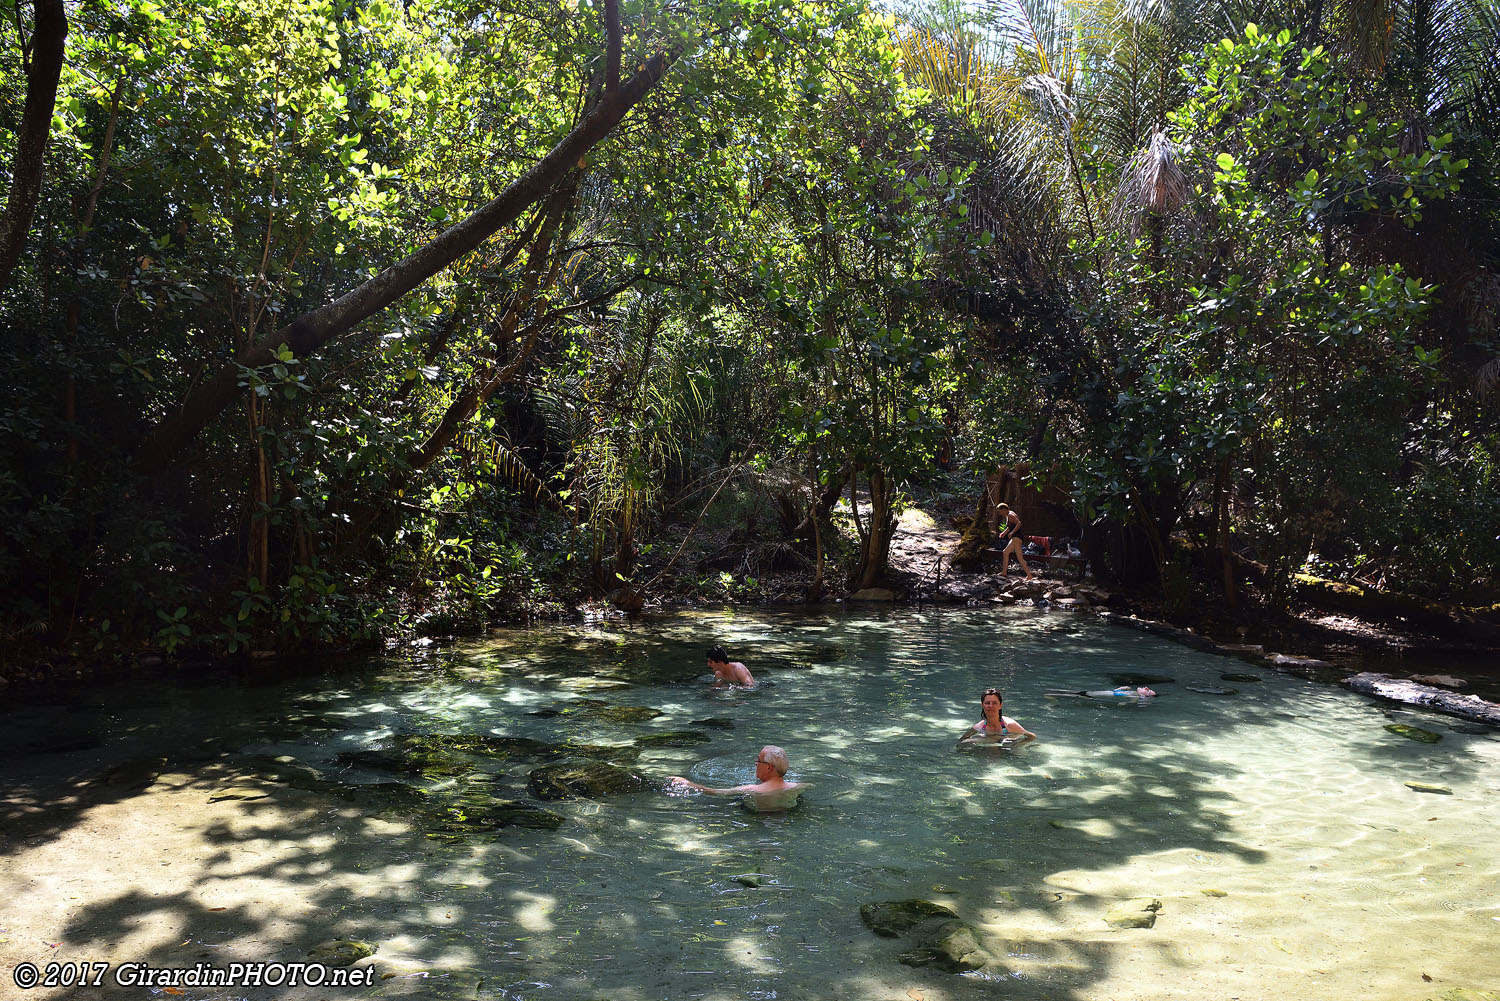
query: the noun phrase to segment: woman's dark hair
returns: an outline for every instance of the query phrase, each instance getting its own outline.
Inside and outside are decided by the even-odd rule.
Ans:
[[[984,698],[990,695],[996,696],[1001,702],[1003,705],[1003,694],[998,689],[992,688],[988,688],[981,693],[981,704],[983,704]]]
[[[729,662],[729,657],[724,648],[720,644],[707,649],[706,658],[711,661],[718,662]]]

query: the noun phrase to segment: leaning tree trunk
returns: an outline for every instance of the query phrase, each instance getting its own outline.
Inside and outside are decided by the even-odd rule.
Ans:
[[[34,0],[34,26],[30,56],[26,66],[26,95],[11,168],[11,187],[4,213],[0,217],[0,290],[8,287],[12,273],[24,247],[40,192],[45,155],[64,55],[68,24],[63,0]]]
[[[136,455],[138,467],[150,477],[161,473],[193,438],[240,395],[241,370],[270,364],[278,348],[285,343],[298,357],[314,353],[414,289],[520,216],[531,205],[548,194],[657,84],[678,53],[662,51],[644,61],[632,79],[622,83],[617,79],[621,41],[617,0],[606,0],[608,81],[604,95],[582,121],[547,154],[494,199],[407,257],[335,300],[254,341],[187,395],[178,409],[155,426],[146,436]]]

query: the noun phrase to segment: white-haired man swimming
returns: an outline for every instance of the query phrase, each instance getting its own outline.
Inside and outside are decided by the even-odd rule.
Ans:
[[[684,791],[690,789],[713,795],[742,795],[748,797],[751,805],[760,810],[783,809],[794,804],[799,790],[803,788],[803,783],[785,781],[785,776],[789,768],[789,761],[785,751],[780,746],[768,745],[761,749],[754,766],[757,782],[728,788],[713,788],[696,783],[680,776],[671,776],[668,781],[668,791]]]

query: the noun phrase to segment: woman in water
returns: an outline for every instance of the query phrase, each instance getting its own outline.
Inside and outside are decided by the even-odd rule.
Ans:
[[[1027,730],[1015,720],[1002,714],[1003,698],[998,689],[990,688],[982,692],[981,703],[984,718],[965,731],[959,740],[959,744],[972,743],[991,743],[1009,738],[1020,738],[1019,743],[1037,739],[1037,735]]]

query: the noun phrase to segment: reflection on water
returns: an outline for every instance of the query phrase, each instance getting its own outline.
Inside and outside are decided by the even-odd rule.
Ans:
[[[268,940],[323,939],[327,928],[380,942],[378,994],[502,998],[938,998],[1029,998],[1426,997],[1454,987],[1492,988],[1500,883],[1492,836],[1500,814],[1500,744],[1491,733],[1456,732],[1447,718],[1390,710],[1359,697],[1062,613],[897,611],[850,616],[683,614],[622,626],[533,629],[401,660],[337,664],[324,676],[274,684],[89,691],[58,705],[22,707],[2,718],[6,783],[77,773],[83,761],[125,762],[120,791],[230,767],[314,797],[298,828],[217,834],[220,863],[269,884],[294,880],[321,919]],[[995,962],[963,977],[901,966],[902,942],[872,936],[858,918],[861,903],[915,897],[946,904],[978,930]],[[786,748],[792,778],[810,785],[795,811],[753,815],[725,796],[666,797],[658,787],[672,773],[720,788],[754,781],[754,755],[766,743]],[[1019,748],[955,750],[955,741],[980,715],[978,692],[991,685],[1005,691],[1005,711],[1041,737]],[[9,868],[87,819],[82,809],[11,818],[25,837],[5,844]],[[123,893],[56,931],[108,941],[150,908]],[[702,650],[715,641],[771,683],[753,691],[707,691]],[[575,790],[633,772],[651,781],[648,790],[539,801],[538,771]],[[1102,919],[1113,903],[1151,897],[1163,903],[1153,929],[1115,930]],[[1145,679],[1161,694],[1148,701],[1042,697],[1044,690],[1095,690]],[[1426,745],[1385,730],[1392,723],[1429,730],[1442,739]],[[0,887],[24,908],[28,883],[8,870]],[[1405,781],[1447,786],[1452,795],[1417,793]],[[274,863],[247,857],[291,841]]]

